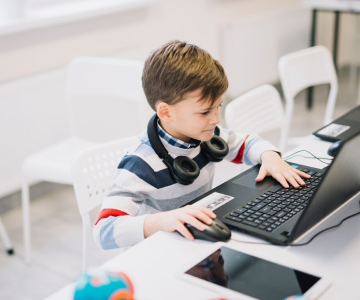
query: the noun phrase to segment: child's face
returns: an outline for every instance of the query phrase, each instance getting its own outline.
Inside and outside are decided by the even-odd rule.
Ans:
[[[174,105],[169,105],[169,111],[171,118],[171,122],[167,123],[164,129],[169,131],[168,133],[175,137],[187,142],[192,138],[203,141],[207,141],[212,138],[216,125],[220,122],[219,109],[223,101],[222,96],[217,99],[213,105],[211,105],[210,101],[204,101],[200,100],[201,96],[201,89],[194,91],[187,94],[185,99]]]

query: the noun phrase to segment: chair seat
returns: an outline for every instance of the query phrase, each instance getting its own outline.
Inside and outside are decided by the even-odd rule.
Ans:
[[[71,137],[60,142],[28,156],[23,165],[23,173],[28,179],[41,180],[66,184],[72,184],[72,177],[71,173],[72,163],[76,156],[80,151],[97,144],[96,142],[85,140],[75,137]]]

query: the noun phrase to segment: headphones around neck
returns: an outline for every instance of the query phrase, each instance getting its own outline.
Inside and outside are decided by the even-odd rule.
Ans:
[[[162,160],[169,170],[171,174],[177,183],[185,185],[188,185],[194,182],[200,173],[200,168],[194,160],[186,156],[179,156],[174,159],[170,155],[162,143],[158,134],[157,126],[158,120],[156,112],[149,121],[147,130],[150,143],[155,152]],[[223,139],[219,137],[219,129],[217,126],[214,131],[215,135],[208,141],[200,143],[201,153],[204,153],[209,160],[213,162],[219,162],[229,153],[229,148],[227,144]]]

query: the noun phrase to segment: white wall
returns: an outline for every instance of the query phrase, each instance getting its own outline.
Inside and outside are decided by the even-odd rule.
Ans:
[[[291,6],[300,2],[299,0],[187,0],[180,1],[169,0],[156,0],[147,8],[124,14],[120,13],[85,21],[22,33],[0,37],[0,134],[1,138],[0,175],[0,197],[19,188],[19,178],[21,163],[27,155],[66,137],[69,133],[63,96],[64,68],[71,59],[80,55],[107,55],[127,57],[145,57],[149,50],[171,39],[178,39],[197,44],[206,49],[215,57],[221,59],[221,33],[223,25],[231,19],[237,19]],[[341,40],[340,59],[342,63],[349,61],[348,48],[344,46],[351,35],[344,25],[341,30]],[[328,30],[325,20],[319,29],[321,37],[318,41],[328,43],[329,37],[321,33]],[[140,52],[132,50],[140,48]]]

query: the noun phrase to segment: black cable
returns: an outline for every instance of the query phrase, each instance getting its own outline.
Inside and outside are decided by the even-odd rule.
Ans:
[[[282,159],[284,159],[284,160],[292,158],[294,155],[300,152],[306,152],[313,156],[314,158],[327,165],[331,164],[330,163],[322,161],[322,159],[333,160],[330,158],[320,158],[316,156],[310,152],[306,150],[301,150],[297,151]]]
[[[289,247],[296,246],[303,246],[308,244],[316,237],[322,233],[329,230],[340,226],[344,221],[353,217],[360,214],[360,212],[355,213],[345,218],[338,224],[327,228],[319,232],[313,236],[310,240],[305,243],[298,244],[282,245],[273,244],[265,243],[252,242],[242,241],[235,239],[232,240],[243,243],[252,244],[264,245],[275,246],[286,247],[291,246]]]

